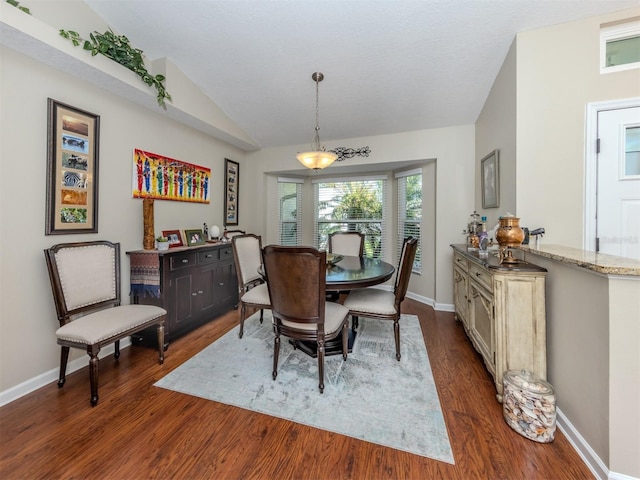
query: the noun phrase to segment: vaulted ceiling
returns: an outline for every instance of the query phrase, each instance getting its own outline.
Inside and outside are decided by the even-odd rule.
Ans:
[[[315,84],[311,78],[312,72],[321,71],[326,77],[320,85],[320,131],[323,142],[342,139],[474,123],[516,33],[637,6],[638,0],[223,0],[85,0],[114,30],[125,35],[151,59],[167,57],[174,63],[241,128],[262,147],[311,143],[315,125]],[[563,52],[560,44],[557,52],[570,60],[572,52]]]

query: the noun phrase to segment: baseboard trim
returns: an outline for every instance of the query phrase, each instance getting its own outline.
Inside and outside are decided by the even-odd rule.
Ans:
[[[59,373],[59,367],[52,369],[0,393],[0,407],[12,402],[36,390],[52,383],[57,382]],[[88,366],[88,357],[84,355],[69,362],[67,366],[67,374],[72,373]],[[99,354],[99,358],[103,358],[114,353],[115,349],[113,344],[105,347]],[[121,350],[130,346],[131,342],[129,337],[120,340],[120,346]]]

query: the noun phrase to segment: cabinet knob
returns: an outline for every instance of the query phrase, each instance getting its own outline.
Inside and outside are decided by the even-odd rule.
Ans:
[[[211,258],[214,256],[211,254],[206,254],[205,257],[207,258]]]
[[[192,295],[192,296],[196,297],[194,296],[197,296],[197,293],[195,292],[193,292]]]
[[[198,294],[203,294],[203,292],[204,291],[200,290],[199,289]]]
[[[482,275],[478,272],[475,272],[476,277],[480,277]]]
[[[182,262],[184,264],[188,263],[190,261],[187,259],[183,259]]]

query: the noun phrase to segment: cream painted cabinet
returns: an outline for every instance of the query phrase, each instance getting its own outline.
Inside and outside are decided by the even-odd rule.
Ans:
[[[517,263],[511,266],[500,265],[497,257],[490,254],[488,258],[480,258],[476,252],[466,252],[466,245],[453,245],[454,301],[456,318],[463,323],[465,330],[475,349],[480,353],[489,372],[492,376],[496,387],[498,400],[502,401],[503,386],[502,379],[505,372],[512,369],[527,369],[542,379],[546,379],[545,269],[526,262]]]

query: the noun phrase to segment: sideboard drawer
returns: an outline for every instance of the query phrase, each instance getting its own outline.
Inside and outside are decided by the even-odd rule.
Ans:
[[[212,249],[201,252],[198,252],[198,264],[207,264],[217,262],[220,250],[221,249]]]
[[[469,276],[474,279],[488,290],[492,290],[492,277],[490,273],[485,269],[473,263],[471,263],[469,267]]]
[[[228,260],[233,259],[233,250],[231,245],[224,247],[219,249],[220,260]]]
[[[464,272],[467,272],[468,268],[467,267],[467,260],[461,255],[457,252],[454,252],[454,264],[458,266],[463,269]]]
[[[179,253],[181,254],[172,255],[170,258],[170,270],[172,271],[196,265],[196,253],[192,252]]]

